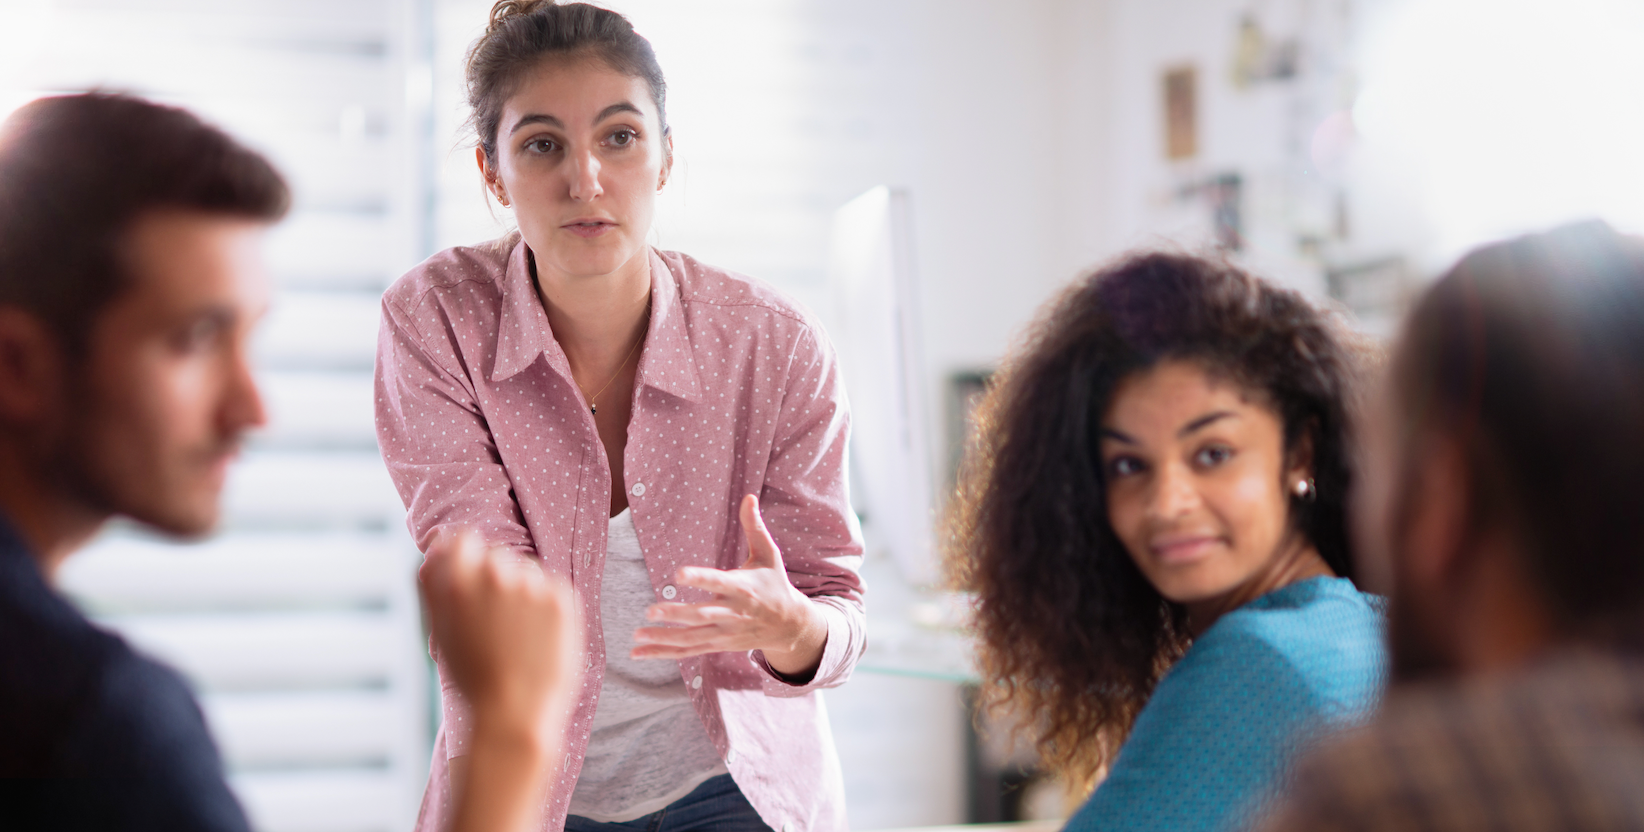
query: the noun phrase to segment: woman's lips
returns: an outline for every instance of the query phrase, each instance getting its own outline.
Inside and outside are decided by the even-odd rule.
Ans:
[[[613,223],[595,220],[588,221],[578,221],[561,226],[572,233],[585,238],[590,238],[598,236],[615,227]]]
[[[1202,536],[1184,536],[1161,539],[1150,544],[1150,548],[1157,560],[1165,564],[1184,564],[1203,559],[1221,542],[1219,537],[1204,535]]]

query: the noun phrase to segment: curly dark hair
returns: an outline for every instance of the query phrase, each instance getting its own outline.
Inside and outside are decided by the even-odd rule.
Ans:
[[[1168,359],[1188,359],[1257,396],[1281,417],[1287,455],[1310,439],[1317,498],[1290,501],[1291,521],[1339,576],[1353,577],[1345,506],[1353,477],[1349,433],[1364,356],[1336,317],[1225,262],[1172,253],[1132,254],[1079,280],[1050,305],[997,375],[979,406],[950,516],[948,550],[950,573],[960,588],[977,593],[975,620],[984,683],[982,705],[995,710],[1011,706],[1032,719],[1022,730],[1035,733],[1042,759],[1077,780],[1094,776],[1111,758],[1162,676],[1192,643],[1185,608],[1162,597],[1135,565],[1108,523],[1099,444],[1101,421],[1120,380]]]

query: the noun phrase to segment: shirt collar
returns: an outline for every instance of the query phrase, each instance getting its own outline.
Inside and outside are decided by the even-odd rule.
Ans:
[[[492,382],[502,382],[529,367],[540,355],[546,359],[552,369],[568,380],[572,379],[568,360],[554,336],[531,277],[526,242],[521,238],[510,253],[501,282],[501,310],[499,316],[496,356],[491,375]],[[636,373],[636,382],[693,402],[701,400],[701,387],[694,361],[677,280],[665,261],[652,249],[649,253],[652,282],[650,322]]]
[[[521,235],[509,255],[500,284],[501,308],[499,315],[496,353],[491,375],[492,382],[502,382],[521,372],[540,356],[546,357],[551,367],[569,381],[571,375],[568,360],[552,335],[547,317],[530,275],[528,247]]]
[[[653,248],[650,252],[650,264],[652,279],[650,320],[646,343],[640,358],[636,382],[692,402],[701,401],[702,392],[688,331],[677,278],[662,257]]]

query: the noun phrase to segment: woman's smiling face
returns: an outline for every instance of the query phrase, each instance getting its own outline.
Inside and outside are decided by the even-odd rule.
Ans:
[[[540,272],[574,278],[610,274],[645,257],[657,194],[665,179],[671,162],[670,141],[663,133],[656,107],[645,80],[618,72],[597,58],[580,57],[547,58],[526,73],[504,106],[499,121],[494,165],[488,165],[480,151],[481,169],[497,198],[514,208],[520,231],[535,257]]]
[[[1235,383],[1213,377],[1197,363],[1172,359],[1126,377],[1116,388],[1102,423],[1101,450],[1109,523],[1142,573],[1167,600],[1190,605],[1214,601],[1265,578],[1278,567],[1283,552],[1296,542],[1289,515],[1290,488],[1308,476],[1306,467],[1287,463],[1281,418]]]

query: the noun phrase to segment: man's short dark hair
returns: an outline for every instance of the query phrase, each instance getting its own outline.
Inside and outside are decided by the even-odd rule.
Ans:
[[[128,277],[118,254],[123,236],[137,219],[153,209],[184,209],[272,222],[284,216],[291,196],[283,179],[265,158],[185,111],[122,94],[91,93],[38,99],[21,107],[0,125],[0,305],[18,306],[40,317],[74,353],[81,348],[95,316],[127,286]]]
[[[1468,499],[1474,528],[1510,528],[1521,542],[1528,571],[1549,602],[1558,624],[1572,636],[1636,638],[1644,634],[1644,240],[1623,236],[1596,220],[1490,245],[1468,255],[1434,285],[1411,315],[1394,371],[1405,416],[1401,434],[1417,438],[1429,432],[1458,442],[1470,475]]]

